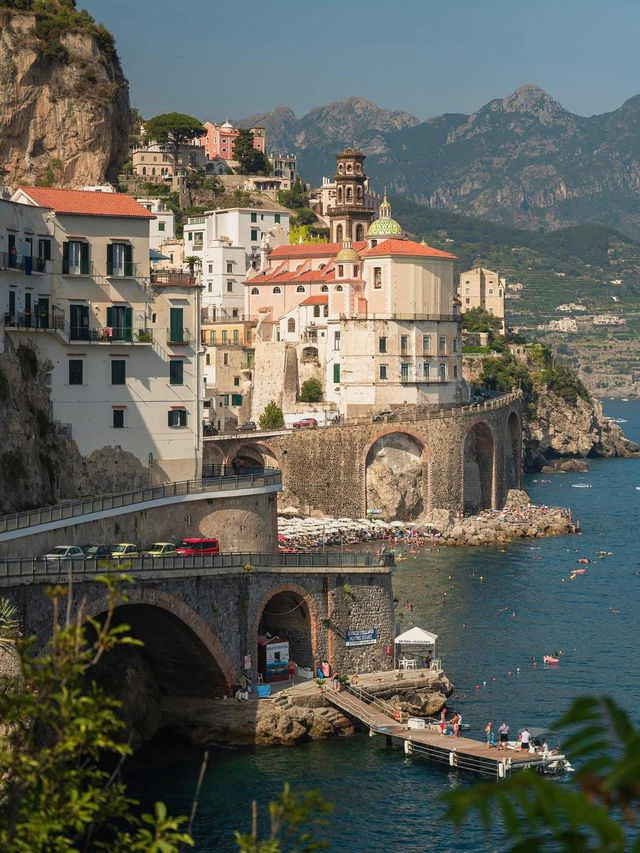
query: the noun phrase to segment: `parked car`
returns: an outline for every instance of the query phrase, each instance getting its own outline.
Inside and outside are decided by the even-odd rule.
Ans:
[[[257,428],[256,423],[252,421],[248,421],[238,427],[238,432],[251,431],[255,431]]]
[[[70,559],[84,559],[85,556],[83,550],[79,546],[64,545],[60,546],[56,546],[49,552],[44,555],[42,559],[48,562],[53,562]]]
[[[112,549],[111,546],[104,544],[98,545],[85,545],[82,549],[86,558],[89,559],[106,559],[110,558]]]
[[[395,420],[395,415],[393,411],[389,410],[384,410],[375,414],[372,419],[374,422],[378,422],[391,420]]]
[[[219,430],[212,425],[206,422],[203,426],[203,436],[211,436],[218,435]]]
[[[315,428],[319,425],[315,418],[310,417],[308,418],[304,418],[300,420],[293,423],[292,426],[294,429],[301,428]]]
[[[176,555],[181,556],[200,556],[218,554],[220,553],[219,542],[216,538],[188,538],[182,540],[176,547]]]
[[[118,543],[112,548],[111,557],[116,559],[120,559],[127,558],[125,559],[137,558],[141,555],[137,545],[130,543]]]
[[[152,544],[149,548],[143,551],[143,555],[155,557],[175,556],[176,552],[176,545],[172,542],[157,542]]]
[[[485,402],[485,398],[481,395],[479,394],[475,394],[470,397],[470,401],[468,401],[472,404],[482,404]]]

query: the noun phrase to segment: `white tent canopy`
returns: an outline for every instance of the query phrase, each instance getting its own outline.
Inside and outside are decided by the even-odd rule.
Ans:
[[[418,627],[415,627],[395,637],[395,644],[409,645],[434,646],[439,636]]]

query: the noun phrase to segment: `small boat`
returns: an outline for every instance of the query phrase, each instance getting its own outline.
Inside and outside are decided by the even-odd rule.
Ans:
[[[549,655],[544,655],[543,658],[544,663],[555,664],[559,663],[559,658]]]
[[[575,483],[570,485],[572,486],[570,487],[577,488],[592,488],[592,484],[582,483]]]
[[[577,563],[582,564],[590,564],[592,561],[590,559],[586,558],[579,558],[577,561]]]
[[[574,569],[576,570],[572,570],[572,574],[576,575],[579,574],[584,574],[586,573],[586,569]]]
[[[565,755],[561,753],[558,733],[549,729],[532,727],[528,730],[531,736],[529,752],[544,760],[534,768],[543,775],[565,772],[571,772],[575,770]],[[510,741],[507,745],[509,749],[521,750],[520,742]]]

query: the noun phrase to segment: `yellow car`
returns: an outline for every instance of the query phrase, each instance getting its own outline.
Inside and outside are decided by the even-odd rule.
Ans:
[[[117,559],[126,559],[139,558],[140,554],[137,545],[130,543],[119,543],[112,548],[111,557]]]
[[[176,548],[175,544],[172,542],[156,542],[143,552],[144,556],[160,557],[171,556],[175,556]]]

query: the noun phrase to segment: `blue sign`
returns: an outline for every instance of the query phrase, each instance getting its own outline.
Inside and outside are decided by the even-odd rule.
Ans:
[[[358,631],[346,631],[346,646],[362,646],[375,644],[377,640],[377,629],[373,628],[373,629]]]

